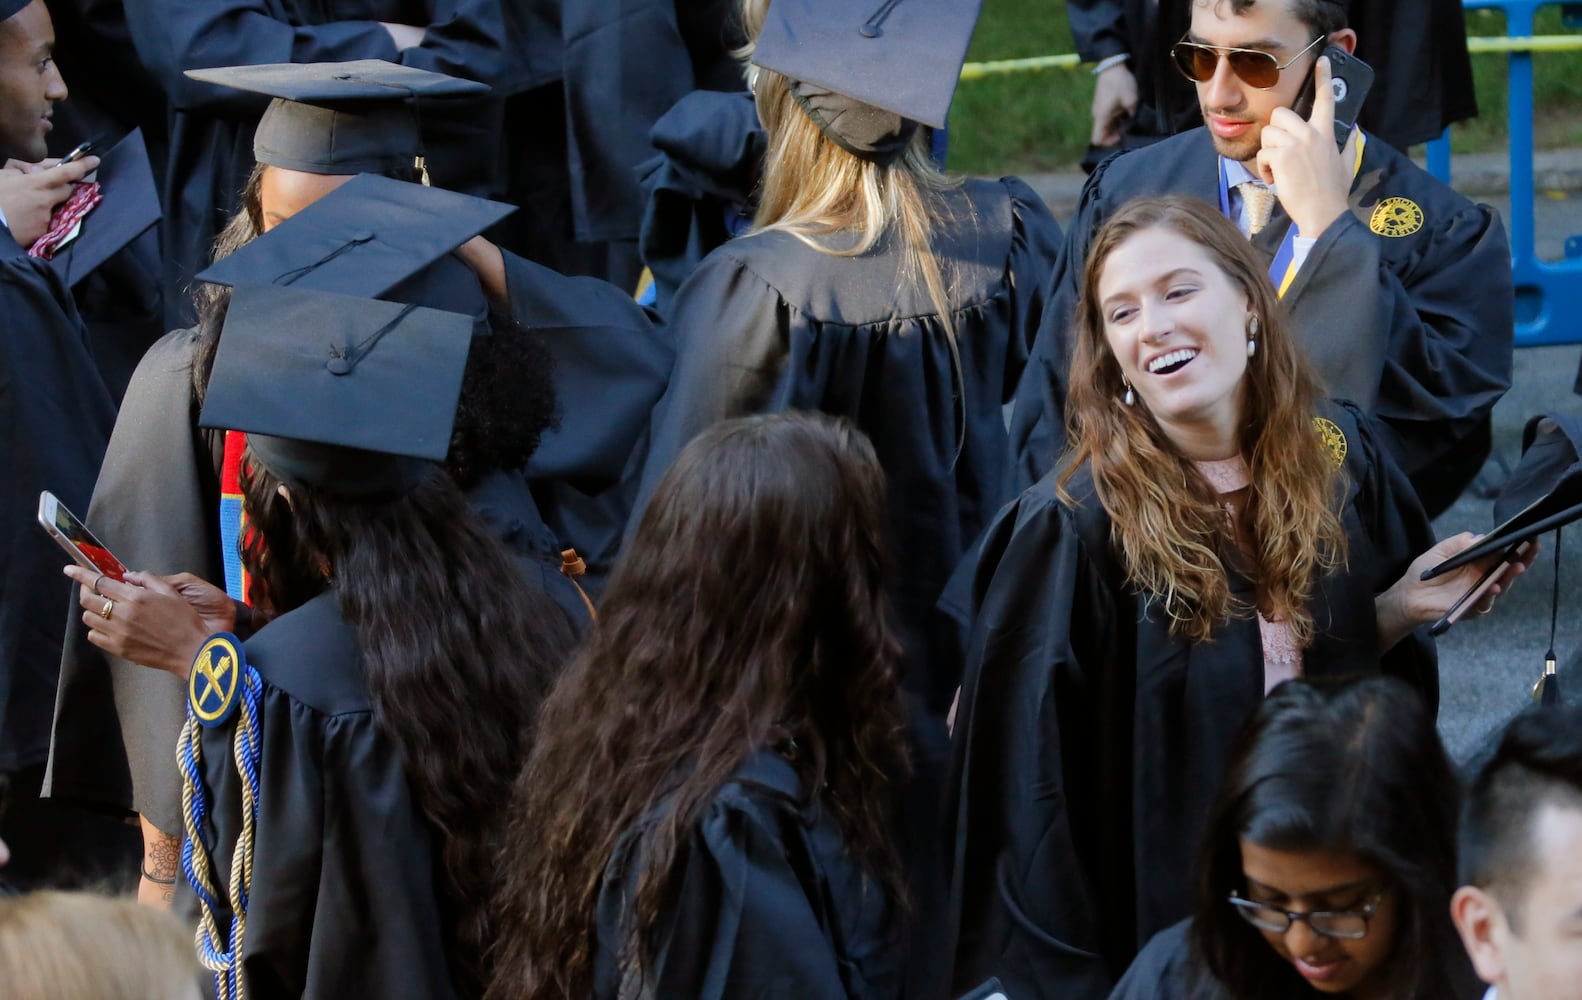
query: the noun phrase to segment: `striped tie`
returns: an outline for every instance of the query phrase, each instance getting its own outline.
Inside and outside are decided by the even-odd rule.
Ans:
[[[1266,227],[1271,217],[1276,199],[1275,195],[1262,181],[1250,180],[1237,185],[1243,201],[1248,227],[1248,237],[1254,237]]]

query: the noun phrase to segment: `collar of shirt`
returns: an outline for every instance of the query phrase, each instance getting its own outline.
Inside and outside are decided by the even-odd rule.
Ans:
[[[1497,1000],[1497,987],[1492,984],[1484,995],[1483,1000]]]

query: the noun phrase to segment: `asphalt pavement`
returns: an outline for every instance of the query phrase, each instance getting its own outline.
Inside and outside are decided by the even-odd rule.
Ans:
[[[1535,564],[1498,603],[1492,615],[1458,624],[1440,639],[1441,701],[1438,726],[1452,756],[1463,764],[1475,759],[1509,718],[1529,703],[1532,685],[1541,674],[1549,639],[1554,576],[1554,535],[1548,535]],[[1439,538],[1463,531],[1488,531],[1492,526],[1492,497],[1506,470],[1519,458],[1521,432],[1529,416],[1562,411],[1582,417],[1582,398],[1573,391],[1582,357],[1582,347],[1571,345],[1517,350],[1512,388],[1494,411],[1494,452],[1475,486],[1434,523]],[[1567,236],[1582,235],[1582,149],[1539,153],[1534,170],[1537,183],[1536,248],[1542,259],[1560,258]],[[1565,701],[1582,704],[1582,525],[1577,525],[1561,549],[1560,598],[1555,641]],[[1503,153],[1456,157],[1452,166],[1452,184],[1476,200],[1489,203],[1508,218],[1508,174]],[[1026,177],[1064,224],[1072,217],[1084,176],[1078,172]]]

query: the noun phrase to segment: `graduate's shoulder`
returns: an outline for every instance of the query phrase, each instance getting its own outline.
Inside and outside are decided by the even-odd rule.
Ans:
[[[258,671],[262,681],[323,716],[336,716],[370,712],[373,704],[362,674],[362,657],[355,628],[343,619],[335,593],[327,591],[267,624],[243,645],[248,664]]]
[[[1191,939],[1192,919],[1185,919],[1155,934],[1139,953],[1111,995],[1110,1000],[1227,1000],[1229,993],[1208,972],[1196,955]]]
[[[1205,193],[1213,190],[1216,176],[1216,154],[1206,129],[1198,127],[1145,146],[1123,150],[1105,159],[1094,170],[1083,187],[1082,203],[1101,201],[1116,206],[1132,198],[1181,193]]]
[[[1353,200],[1368,212],[1363,220],[1374,234],[1391,241],[1441,230],[1456,220],[1471,216],[1491,223],[1498,217],[1491,207],[1475,202],[1425,170],[1410,158],[1381,139],[1369,136],[1365,147],[1359,182]]]

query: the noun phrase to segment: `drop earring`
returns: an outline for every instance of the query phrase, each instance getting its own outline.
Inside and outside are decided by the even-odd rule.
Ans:
[[[1257,315],[1253,315],[1249,317],[1248,332],[1248,338],[1246,348],[1247,357],[1251,358],[1255,356],[1257,348],[1256,338],[1259,331],[1259,321]]]
[[[1123,378],[1123,384],[1125,387],[1125,392],[1123,398],[1123,403],[1129,407],[1135,405],[1135,394],[1133,388],[1128,381]]]

